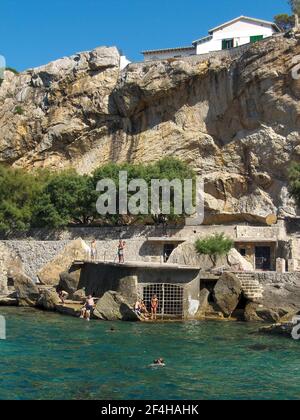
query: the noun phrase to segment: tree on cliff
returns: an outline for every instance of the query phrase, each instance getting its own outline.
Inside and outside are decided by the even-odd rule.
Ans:
[[[286,32],[290,30],[294,27],[295,23],[295,19],[294,16],[290,16],[287,14],[279,14],[274,17],[274,21],[277,25],[282,31]]]
[[[42,192],[34,204],[32,222],[33,226],[40,227],[49,227],[56,228],[63,227],[69,224],[77,224],[88,225],[93,221],[94,211],[94,198],[91,180],[88,176],[83,176],[79,175],[74,171],[67,171],[51,177],[49,181],[44,187]]]
[[[181,185],[184,185],[184,180],[189,179],[195,181],[196,175],[194,171],[185,163],[175,158],[165,158],[153,164],[119,164],[111,163],[97,169],[93,174],[92,180],[94,191],[99,181],[107,178],[113,181],[116,186],[116,215],[98,216],[99,220],[114,225],[118,225],[142,223],[154,223],[159,224],[163,219],[165,223],[169,221],[175,223],[183,222],[185,216],[184,212],[180,215],[176,214],[175,207],[175,193],[176,185],[170,189],[170,211],[166,215],[162,212],[151,212],[151,192],[152,180],[165,180],[170,181],[177,180],[181,181]],[[131,214],[128,208],[126,214],[120,214],[119,203],[119,199],[122,187],[119,181],[119,173],[125,171],[127,175],[127,185],[134,180],[144,180],[147,186],[148,194],[147,200],[148,202],[148,208],[138,214]],[[135,195],[137,191],[127,191],[128,200],[132,199]],[[162,202],[163,198],[162,191],[160,191],[159,200],[159,206],[162,210]],[[193,191],[193,199],[195,196],[195,187]],[[182,205],[184,198],[184,193],[182,196]],[[193,187],[196,186],[194,181]]]
[[[296,163],[293,163],[290,168],[289,171],[289,191],[290,195],[294,198],[298,206],[300,206],[300,164]]]
[[[196,251],[201,255],[208,255],[212,260],[215,266],[217,258],[228,254],[233,247],[235,243],[230,238],[226,237],[224,233],[220,234],[216,234],[207,237],[203,239],[198,239],[195,244]]]
[[[299,23],[300,5],[300,0],[288,0],[289,3],[292,9],[292,11],[295,17],[295,27],[297,28],[299,27]]]
[[[11,169],[6,167],[0,166],[0,231],[7,234],[13,231],[23,231],[28,229],[31,224],[33,207],[35,202],[42,192],[43,184],[48,175],[49,174],[40,172],[35,174],[30,174],[20,169]]]

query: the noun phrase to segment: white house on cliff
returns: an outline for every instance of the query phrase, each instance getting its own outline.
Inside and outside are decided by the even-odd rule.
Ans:
[[[173,48],[147,51],[142,51],[145,61],[184,57],[203,54],[218,51],[234,48],[243,45],[256,42],[271,36],[275,33],[280,32],[279,28],[275,23],[268,21],[244,16],[240,16],[230,21],[224,23],[210,30],[208,35],[193,42],[191,46]]]

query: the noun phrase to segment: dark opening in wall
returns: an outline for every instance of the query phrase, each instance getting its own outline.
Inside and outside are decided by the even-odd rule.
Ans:
[[[232,317],[235,318],[242,320],[244,319],[244,314],[246,307],[249,302],[248,299],[247,300],[243,294],[242,294],[239,301],[238,305],[235,310],[232,314]]]
[[[215,303],[214,294],[214,289],[217,283],[217,280],[201,280],[200,285],[200,290],[207,289],[210,293],[209,292],[208,302],[211,303]]]

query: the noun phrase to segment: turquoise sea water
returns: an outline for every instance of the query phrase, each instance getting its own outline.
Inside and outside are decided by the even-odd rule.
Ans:
[[[7,341],[0,341],[0,399],[173,399],[177,400],[198,399],[300,399],[300,342],[278,337],[269,337],[251,333],[259,328],[257,324],[214,322],[200,322],[153,324],[145,324],[88,322],[54,314],[14,308],[0,308],[0,314],[5,316],[7,321]],[[164,357],[167,364],[166,368],[152,369],[147,366],[157,357]],[[109,332],[112,326],[116,327],[116,332]]]

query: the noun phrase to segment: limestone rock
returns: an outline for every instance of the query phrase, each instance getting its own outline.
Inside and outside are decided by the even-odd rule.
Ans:
[[[6,71],[4,80],[0,87],[0,162],[29,169],[44,167],[54,170],[73,167],[81,173],[89,173],[107,161],[121,162],[148,162],[157,160],[164,156],[175,156],[188,162],[206,182],[205,219],[207,223],[246,222],[268,223],[285,214],[297,215],[295,204],[286,194],[288,165],[291,160],[300,161],[299,82],[291,78],[292,59],[300,53],[300,40],[276,36],[245,48],[235,50],[234,57],[217,54],[209,59],[200,57],[131,64],[121,71],[120,66],[120,55],[116,47],[100,48],[60,59],[36,69],[31,69],[19,75]]]
[[[261,327],[259,330],[260,333],[271,335],[280,336],[286,337],[290,339],[292,338],[292,333],[295,326],[293,323],[289,322],[290,323],[277,323],[270,326],[265,327]]]
[[[60,300],[56,291],[54,290],[43,290],[41,293],[36,305],[39,308],[51,311],[55,311],[56,309],[56,305],[60,304]]]
[[[86,298],[86,294],[85,289],[80,289],[78,290],[72,294],[72,300],[75,301],[80,302],[84,302]]]
[[[297,215],[297,208],[287,193],[287,170],[291,160],[300,161],[299,82],[291,77],[294,57],[300,54],[300,40],[276,36],[245,48],[238,54],[238,48],[233,57],[218,54],[210,59],[200,57],[131,64],[121,71],[119,53],[116,48],[99,48],[60,59],[36,69],[31,69],[18,75],[6,71],[4,80],[0,87],[0,162],[29,170],[44,167],[54,170],[73,167],[81,173],[90,173],[97,167],[109,161],[138,163],[155,161],[164,156],[175,156],[189,163],[206,182],[205,223],[257,222],[266,224],[282,215]]]
[[[18,273],[14,275],[13,280],[14,288],[15,288],[19,306],[35,306],[37,301],[39,298],[39,290],[38,288],[29,277],[22,273]]]
[[[126,321],[139,321],[139,317],[134,311],[132,306],[119,294],[116,292],[110,291],[105,293],[103,297],[99,300],[95,308],[94,312],[94,316],[102,320],[111,321],[119,321],[117,320]]]
[[[63,272],[67,272],[75,260],[86,260],[89,252],[89,248],[87,244],[80,238],[71,242],[51,261],[44,266],[37,274],[38,277],[41,283],[45,285],[58,285],[60,280],[60,274]]]
[[[214,293],[215,301],[218,306],[224,314],[225,316],[229,317],[234,311],[238,305],[242,292],[241,283],[235,275],[231,273],[224,273],[219,280],[216,285],[214,289]]]
[[[77,291],[79,283],[79,279],[73,276],[72,275],[72,274],[68,272],[65,272],[60,274],[60,279],[58,287],[60,290],[64,290],[65,291],[71,296]]]
[[[0,243],[0,294],[5,295],[9,293],[8,288],[8,278],[13,277],[15,274],[23,272],[23,265],[18,255],[10,248],[3,243]]]

